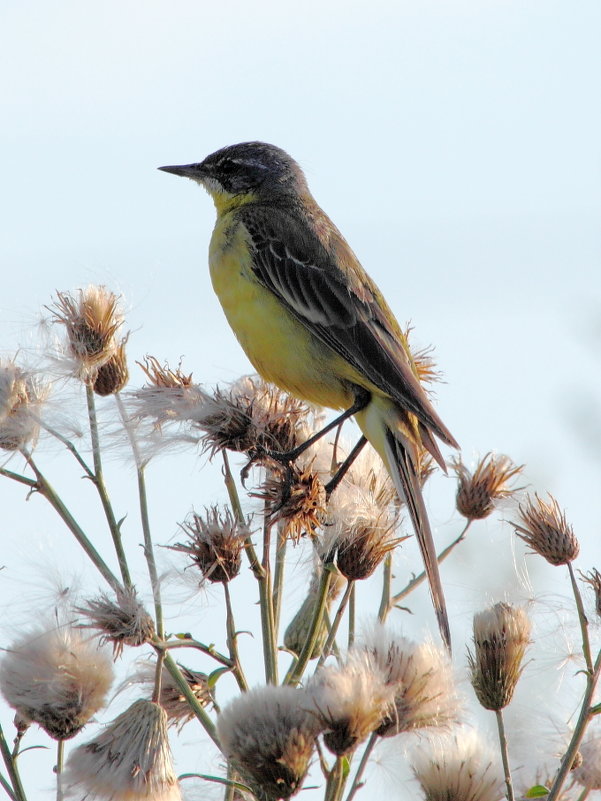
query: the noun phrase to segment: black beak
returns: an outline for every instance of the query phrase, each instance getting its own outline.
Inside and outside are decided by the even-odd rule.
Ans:
[[[186,165],[164,166],[158,168],[158,169],[172,174],[197,180],[205,176],[205,171],[200,163]]]

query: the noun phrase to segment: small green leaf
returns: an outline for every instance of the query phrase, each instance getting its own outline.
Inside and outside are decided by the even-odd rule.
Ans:
[[[192,635],[189,633],[175,633],[173,636],[178,639],[183,640],[188,640],[192,639]]]
[[[527,798],[540,798],[545,796],[549,794],[550,790],[546,786],[540,785],[535,785],[528,789],[524,796]]]
[[[345,756],[341,758],[341,763],[343,776],[345,779],[348,777],[351,768],[349,759]]]
[[[230,668],[225,667],[221,668],[218,668],[209,674],[207,681],[208,688],[213,689],[221,676],[225,673],[230,672]]]

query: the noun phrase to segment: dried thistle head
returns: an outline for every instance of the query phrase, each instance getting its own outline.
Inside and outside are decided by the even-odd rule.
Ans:
[[[195,718],[195,714],[179,687],[167,669],[163,667],[161,677],[161,685],[159,703],[167,715],[168,726],[177,726],[179,731],[186,723]],[[181,672],[200,705],[204,707],[213,702],[213,695],[208,682],[208,676],[201,672],[195,671],[178,663]],[[147,663],[140,667],[127,681],[127,685],[134,683],[142,685],[150,695],[154,690],[156,669],[155,664]]]
[[[510,486],[510,482],[523,471],[523,466],[516,466],[507,456],[488,453],[481,459],[473,473],[458,459],[454,460],[452,464],[458,478],[458,486],[456,496],[456,507],[460,514],[469,520],[483,519],[489,516],[494,510],[496,501],[512,496],[518,489]]]
[[[493,761],[493,757],[475,731],[461,730],[455,734],[426,743],[414,752],[412,763],[412,770],[421,787],[425,801],[500,801],[504,796],[504,784],[499,770]]]
[[[383,674],[386,682],[394,690],[393,703],[377,729],[379,735],[385,737],[394,736],[402,732],[436,728],[445,728],[457,722],[460,712],[460,704],[453,676],[452,667],[447,653],[430,643],[418,644],[389,630],[384,626],[378,625],[364,637],[363,641],[353,649],[367,653]]]
[[[588,583],[593,589],[595,597],[595,609],[597,616],[601,618],[601,574],[595,567],[587,574],[580,572],[582,581]]]
[[[519,506],[520,521],[512,523],[516,530],[517,535],[535,552],[542,556],[551,564],[555,566],[567,564],[575,559],[579,555],[580,546],[571,526],[567,522],[565,514],[561,510],[557,501],[549,494],[548,504],[535,494],[534,501],[529,495],[525,504]]]
[[[480,704],[486,709],[498,711],[508,705],[512,698],[523,669],[523,659],[530,640],[531,625],[524,610],[502,602],[475,615],[473,623],[474,653],[468,652],[468,660],[471,673],[471,681]]]
[[[14,708],[23,719],[37,723],[54,739],[61,740],[75,736],[104,704],[113,679],[113,672],[110,658],[82,635],[81,630],[67,626],[36,629],[21,637],[12,644],[0,663],[0,688],[8,704]]]
[[[314,750],[317,728],[315,717],[307,708],[306,695],[303,690],[285,686],[266,686],[244,693],[233,700],[220,714],[217,721],[217,731],[225,755],[238,772],[245,783],[249,784],[259,801],[274,801],[291,797],[301,788]]]
[[[324,743],[332,753],[342,756],[352,751],[373,732],[377,730],[382,720],[390,714],[394,696],[394,688],[387,684],[383,673],[367,654],[359,652],[349,652],[347,660],[338,666],[328,666],[319,668],[307,685],[307,691],[322,732]]]
[[[442,374],[438,369],[432,354],[434,350],[433,346],[428,346],[418,349],[414,348],[409,342],[414,327],[409,323],[407,323],[403,332],[404,337],[411,354],[417,376],[422,384],[431,384],[442,380]]]
[[[304,535],[313,536],[315,532],[324,522],[326,510],[326,492],[320,476],[309,467],[303,468],[292,463],[288,468],[272,463],[261,488],[252,495],[269,503],[269,523],[281,522],[282,528],[282,536],[288,537],[297,542]]]
[[[85,798],[111,799],[111,801],[181,801],[181,794],[174,769],[167,731],[167,715],[160,705],[147,700],[137,700],[93,739],[79,746],[72,751],[67,762],[64,779],[65,785],[72,794],[83,793]]]
[[[138,647],[151,640],[155,632],[153,620],[142,604],[138,601],[136,592],[134,588],[118,589],[113,599],[106,593],[102,593],[96,598],[86,601],[86,606],[75,608],[87,621],[82,627],[98,630],[101,644],[111,643],[113,649],[114,658],[120,657],[125,646]]]
[[[581,763],[576,767],[572,769],[572,777],[578,784],[589,790],[596,789],[601,789],[601,735],[598,729],[594,731],[589,730],[580,746]]]
[[[6,361],[0,360],[0,448],[4,450],[13,451],[20,449],[36,438],[39,430],[39,416],[40,408],[48,394],[49,388],[37,380],[33,374],[20,368],[11,360]]]
[[[206,510],[204,518],[194,513],[189,521],[184,522],[181,527],[188,536],[188,542],[168,546],[173,550],[179,551],[189,555],[194,565],[198,567],[204,579],[214,583],[223,583],[228,582],[239,574],[241,563],[241,552],[244,547],[246,534],[242,532],[229,507],[222,512],[215,506]]]
[[[86,380],[94,380],[98,368],[110,360],[121,344],[116,337],[117,332],[123,323],[123,315],[119,308],[119,298],[103,286],[90,285],[74,294],[66,292],[57,292],[57,299],[49,309],[52,313],[55,320],[65,325],[69,342],[69,348],[78,365],[80,374]]]
[[[227,390],[216,389],[202,417],[197,420],[198,426],[205,432],[204,437],[205,448],[210,451],[211,456],[222,449],[246,453],[256,453],[260,456],[264,450],[288,453],[305,439],[305,422],[311,410],[307,404],[288,395],[281,390],[257,377],[243,377],[236,382]]]
[[[114,354],[105,362],[97,368],[96,375],[92,385],[94,392],[100,396],[108,396],[120,392],[126,385],[129,379],[129,373],[127,365],[125,350],[125,342],[121,342],[117,347]]]

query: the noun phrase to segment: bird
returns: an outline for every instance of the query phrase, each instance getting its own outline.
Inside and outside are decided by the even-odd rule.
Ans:
[[[217,217],[209,248],[209,267],[212,284],[228,321],[249,360],[262,377],[292,395],[317,405],[352,414],[363,434],[382,458],[399,496],[406,505],[419,545],[441,636],[450,652],[451,644],[449,622],[433,537],[421,489],[418,466],[424,447],[446,472],[445,463],[436,439],[453,448],[460,447],[438,415],[422,386],[405,335],[375,282],[368,275],[341,233],[313,198],[300,165],[281,148],[267,143],[255,141],[226,146],[197,163],[159,167],[163,171],[188,178],[203,186],[215,202]]]

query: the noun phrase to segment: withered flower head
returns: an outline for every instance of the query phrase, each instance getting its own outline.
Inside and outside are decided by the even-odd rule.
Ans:
[[[588,574],[580,573],[582,580],[590,585],[593,589],[595,597],[595,609],[597,616],[601,618],[601,573],[594,567]]]
[[[517,535],[535,552],[542,556],[551,564],[555,566],[567,564],[575,559],[579,555],[580,546],[571,526],[567,522],[565,514],[561,510],[557,501],[549,494],[549,503],[545,503],[536,493],[534,501],[529,495],[525,504],[519,506],[520,522],[513,522]]]
[[[198,425],[205,433],[204,438],[205,446],[212,455],[224,448],[234,451],[260,454],[264,450],[287,453],[305,440],[305,422],[311,411],[307,404],[288,395],[273,385],[265,383],[260,378],[247,376],[238,380],[227,390],[216,389],[202,417],[197,420]]]
[[[191,720],[196,717],[188,702],[168,670],[163,666],[161,677],[161,685],[159,703],[166,713],[169,726],[175,725],[180,729]],[[208,684],[208,678],[206,674],[188,668],[178,663],[181,672],[201,706],[204,707],[213,702],[212,692]],[[134,683],[142,685],[150,694],[154,691],[156,668],[154,664],[147,663],[139,668],[125,683],[126,687]]]
[[[291,538],[296,542],[304,535],[312,536],[324,522],[326,509],[326,494],[324,485],[319,475],[311,470],[311,465],[303,469],[294,464],[287,468],[272,463],[261,488],[253,496],[269,502],[269,519],[271,523],[282,522],[282,536]]]
[[[83,793],[86,799],[109,799],[113,801],[182,801],[173,765],[167,730],[167,715],[159,705],[147,700],[138,700],[120,715],[92,740],[75,748],[68,759],[64,779],[65,784],[71,793]]]
[[[407,345],[410,351],[417,376],[422,384],[431,384],[442,380],[442,374],[438,369],[432,354],[434,350],[433,346],[427,346],[416,350],[409,342],[414,327],[409,322],[405,327],[403,334]]]
[[[77,362],[82,379],[94,381],[98,369],[113,357],[122,343],[117,340],[116,335],[123,322],[123,316],[118,305],[119,298],[103,286],[90,285],[85,289],[78,290],[77,295],[66,292],[57,292],[57,299],[50,309],[55,320],[65,325],[67,332],[71,354]]]
[[[307,685],[307,693],[312,702],[325,744],[331,752],[339,756],[347,754],[378,728],[382,720],[390,714],[394,696],[394,688],[386,683],[384,674],[366,653],[350,652],[346,661],[338,666],[325,666],[317,671]]]
[[[113,648],[114,658],[121,656],[124,646],[138,647],[142,645],[151,639],[155,631],[153,620],[138,599],[134,588],[117,590],[114,599],[104,592],[96,598],[86,601],[86,606],[80,607],[75,610],[86,618],[88,622],[84,623],[82,627],[95,629],[99,631],[101,644],[110,643]]]
[[[524,466],[516,466],[507,456],[488,453],[478,464],[473,474],[458,458],[451,463],[458,477],[458,485],[456,497],[456,506],[460,514],[469,520],[483,519],[489,516],[495,509],[495,501],[512,496],[518,489],[510,486],[510,481],[522,472]]]
[[[468,658],[471,674],[471,681],[480,704],[486,709],[498,711],[507,706],[512,698],[523,669],[522,664],[526,649],[530,642],[530,622],[524,610],[501,602],[475,615],[473,623],[474,654],[468,652]]]
[[[125,350],[125,344],[123,341],[117,348],[114,354],[104,363],[98,367],[95,378],[93,382],[93,391],[100,396],[108,396],[120,392],[125,386],[129,379],[129,373],[127,365]]]
[[[415,776],[421,786],[425,801],[500,801],[504,796],[504,786],[499,770],[493,762],[493,757],[474,731],[463,730],[451,736],[439,738],[418,748],[414,754],[412,768]]]
[[[11,360],[7,361],[0,360],[0,448],[9,451],[18,450],[36,438],[39,430],[39,414],[40,408],[48,394],[48,387],[43,386],[32,374],[20,368]]]
[[[206,510],[204,518],[194,513],[189,522],[184,522],[181,527],[189,538],[187,542],[168,546],[173,550],[187,553],[193,562],[200,570],[204,578],[213,583],[226,583],[237,576],[241,566],[241,552],[244,546],[245,534],[240,532],[240,528],[228,507],[222,512],[215,506]]]
[[[220,714],[217,721],[218,735],[225,755],[239,773],[245,783],[250,785],[257,798],[263,801],[274,801],[291,797],[300,789],[307,772],[318,732],[315,717],[307,708],[306,695],[303,690],[282,686],[267,686],[244,693],[233,700]]]
[[[394,736],[402,732],[432,728],[445,728],[458,721],[460,705],[453,677],[452,667],[447,653],[430,643],[418,644],[389,630],[384,626],[378,625],[364,637],[363,641],[353,650],[366,652],[383,674],[387,685],[393,688],[393,703],[377,729],[379,735],[385,737]]]
[[[572,777],[579,784],[589,790],[596,789],[601,789],[601,735],[598,730],[593,732],[590,729],[580,747],[581,762],[580,765],[572,769]]]
[[[69,739],[78,733],[95,713],[104,706],[106,695],[112,683],[113,673],[110,657],[84,637],[80,630],[67,626],[34,629],[14,642],[0,663],[0,688],[6,700],[24,720],[35,722],[56,740]]]

